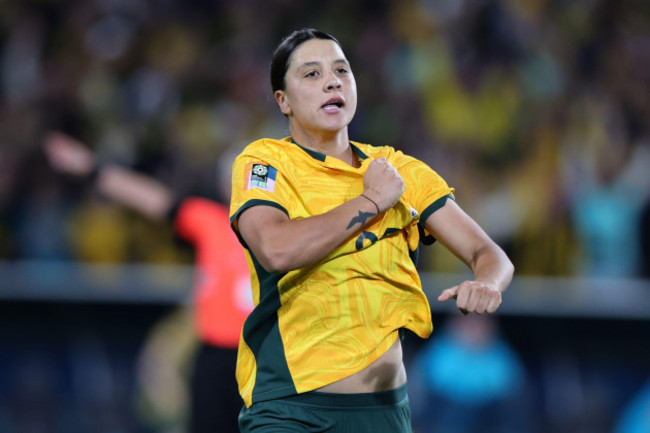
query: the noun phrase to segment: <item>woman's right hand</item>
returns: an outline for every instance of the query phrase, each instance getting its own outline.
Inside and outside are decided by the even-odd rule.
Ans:
[[[59,172],[75,176],[88,176],[94,169],[96,162],[95,157],[91,150],[75,139],[65,134],[58,132],[50,132],[45,138],[43,144],[44,151],[52,168]]]
[[[398,201],[402,195],[405,189],[405,185],[398,171],[385,158],[382,158],[371,161],[363,180],[364,188],[364,194],[375,202],[379,209],[380,213],[392,208]]]

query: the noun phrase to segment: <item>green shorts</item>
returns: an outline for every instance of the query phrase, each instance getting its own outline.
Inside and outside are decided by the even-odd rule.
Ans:
[[[411,417],[406,384],[394,390],[372,393],[350,394],[341,394],[310,392],[284,398],[256,403],[249,408],[244,407],[239,416],[239,425],[241,433],[364,433],[412,433]]]

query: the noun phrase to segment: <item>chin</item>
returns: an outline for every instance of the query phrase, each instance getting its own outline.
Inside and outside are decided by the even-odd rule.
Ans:
[[[343,130],[347,127],[347,124],[343,124],[334,126],[330,125],[321,127],[322,132],[337,133]]]
[[[339,131],[346,128],[349,124],[351,120],[347,116],[344,118],[331,119],[329,122],[324,122],[321,126],[323,130],[331,131],[332,132]]]

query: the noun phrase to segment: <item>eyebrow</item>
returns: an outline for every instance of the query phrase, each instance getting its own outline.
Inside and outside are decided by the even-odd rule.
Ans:
[[[318,61],[310,61],[304,63],[297,67],[298,72],[299,71],[304,69],[315,66],[320,66],[322,62]],[[346,65],[350,65],[346,58],[341,58],[334,61],[333,64],[342,63]]]

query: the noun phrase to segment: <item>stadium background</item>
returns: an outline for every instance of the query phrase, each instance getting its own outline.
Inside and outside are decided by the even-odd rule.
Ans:
[[[183,193],[213,194],[219,158],[230,150],[262,136],[282,137],[289,132],[270,95],[267,65],[279,37],[299,27],[314,26],[340,38],[356,74],[360,103],[350,136],[374,144],[390,144],[429,163],[455,188],[458,201],[510,255],[518,271],[498,316],[500,332],[522,359],[529,375],[535,432],[612,432],[625,407],[650,378],[650,291],[649,214],[650,198],[650,3],[641,0],[499,1],[394,0],[310,2],[293,0],[83,1],[32,0],[0,3],[0,387],[0,432],[127,432],[178,431],[183,414],[183,378],[188,328],[179,305],[188,303],[192,256],[176,243],[170,224],[151,222],[94,194],[81,182],[53,174],[41,151],[46,132],[59,129],[89,144],[103,161],[123,164],[156,177]],[[424,251],[419,263],[427,292],[433,296],[466,271],[439,246]],[[455,311],[434,304],[434,322],[440,323]],[[147,370],[163,369],[168,380],[149,384]],[[408,339],[407,361],[418,353],[420,342]]]

